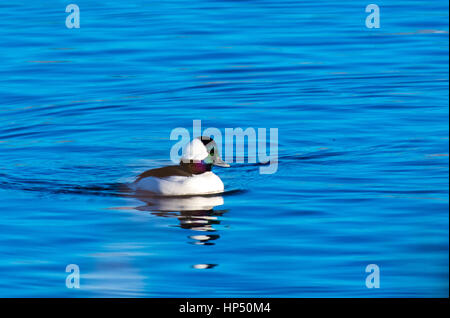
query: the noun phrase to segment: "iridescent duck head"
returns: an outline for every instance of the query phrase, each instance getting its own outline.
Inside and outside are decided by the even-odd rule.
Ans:
[[[203,136],[193,139],[184,149],[183,154],[181,158],[180,164],[183,168],[188,170],[194,174],[199,174],[207,171],[211,171],[212,166],[226,167],[230,167],[230,165],[223,161],[220,157],[219,150],[217,145],[215,141],[211,138],[207,136]]]

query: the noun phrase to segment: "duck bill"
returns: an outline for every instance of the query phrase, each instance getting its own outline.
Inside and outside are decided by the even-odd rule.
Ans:
[[[221,167],[230,167],[230,165],[223,161],[221,158],[217,157],[217,159],[216,157],[213,163],[213,165]]]

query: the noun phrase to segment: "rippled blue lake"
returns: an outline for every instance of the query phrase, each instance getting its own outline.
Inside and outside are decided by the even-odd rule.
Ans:
[[[367,1],[136,1],[75,1],[80,9],[80,29],[65,27],[67,1],[2,1],[0,5],[0,297],[229,297],[449,297],[448,94],[448,36],[448,1],[376,1],[380,8],[380,29],[365,26]],[[194,201],[178,199],[150,201],[123,194],[122,186],[145,170],[170,164],[171,131],[178,126],[192,130],[193,120],[201,120],[203,128],[278,128],[278,171],[274,174],[260,174],[258,165],[246,162],[233,164],[231,168],[214,170],[224,181],[227,193]],[[77,264],[81,273],[80,288],[66,288],[66,265]],[[380,268],[380,288],[366,288],[366,265],[375,264]]]

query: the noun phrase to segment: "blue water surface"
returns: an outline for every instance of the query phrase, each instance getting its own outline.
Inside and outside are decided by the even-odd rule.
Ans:
[[[224,297],[449,297],[448,133],[448,1],[378,1],[381,17],[380,28],[369,29],[365,26],[367,1],[205,1],[75,0],[80,9],[80,29],[70,29],[65,26],[67,1],[1,1],[0,7],[0,297]],[[228,193],[203,202],[172,199],[155,202],[124,195],[121,185],[131,181],[140,172],[170,163],[171,131],[178,126],[192,130],[193,120],[201,120],[203,128],[278,128],[278,171],[274,174],[260,174],[260,166],[246,162],[215,170],[224,181]],[[81,274],[80,289],[66,287],[66,265],[77,264]],[[371,263],[380,268],[380,288],[366,288],[366,268]]]

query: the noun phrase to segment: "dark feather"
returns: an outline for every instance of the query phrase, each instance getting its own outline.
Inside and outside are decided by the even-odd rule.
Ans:
[[[189,172],[184,169],[179,165],[173,165],[175,166],[170,166],[164,167],[148,170],[139,175],[136,180],[137,181],[147,177],[155,177],[162,178],[172,176],[192,176],[192,173]]]

